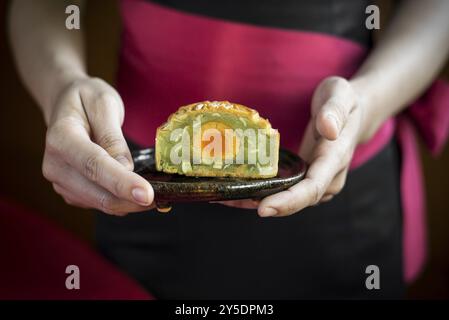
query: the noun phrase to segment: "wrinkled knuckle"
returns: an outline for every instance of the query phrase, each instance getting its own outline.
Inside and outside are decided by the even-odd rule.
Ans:
[[[100,210],[107,214],[117,216],[123,216],[127,214],[120,206],[120,205],[117,199],[112,195],[108,193],[106,193],[101,196],[100,201]]]
[[[104,147],[105,148],[110,148],[122,143],[122,139],[118,134],[114,133],[105,133],[107,134],[102,135],[99,140],[98,143]]]
[[[101,164],[100,166],[102,156],[96,155],[89,155],[85,161],[84,166],[84,173],[87,178],[95,182],[99,180],[101,168]]]
[[[46,150],[50,152],[56,153],[62,150],[64,145],[64,141],[68,138],[67,137],[72,135],[76,132],[75,129],[76,125],[73,119],[69,118],[65,118],[57,121],[47,130],[45,140]]]
[[[324,187],[319,183],[314,183],[312,187],[311,194],[311,205],[314,205],[318,203],[322,197],[324,193]]]
[[[114,200],[111,195],[110,195],[106,193],[100,196],[99,202],[99,209],[103,212],[107,214],[114,215],[116,215],[116,209],[114,205]]]
[[[115,133],[106,133],[99,138],[98,143],[101,146],[106,150],[110,151],[110,154],[113,156],[120,152],[121,149],[123,144],[123,140],[121,136]]]

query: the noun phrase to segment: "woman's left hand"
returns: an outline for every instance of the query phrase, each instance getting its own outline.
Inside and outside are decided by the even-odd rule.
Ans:
[[[364,116],[360,101],[351,83],[341,77],[329,77],[322,81],[315,91],[312,99],[311,112],[311,119],[306,129],[300,148],[299,155],[310,165],[304,180],[284,191],[267,197],[259,202],[248,200],[221,202],[226,205],[245,208],[258,208],[259,215],[263,217],[278,217],[291,215],[307,207],[329,200],[341,191],[344,185],[355,147],[358,143],[366,141],[375,131],[374,120],[368,127],[364,122]]]

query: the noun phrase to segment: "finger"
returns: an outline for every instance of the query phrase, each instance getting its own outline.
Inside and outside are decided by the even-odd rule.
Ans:
[[[123,135],[121,128],[123,117],[123,103],[120,97],[114,92],[107,90],[94,95],[82,94],[82,101],[93,135],[93,140],[105,150],[115,159],[123,165],[129,170],[133,170],[133,163],[130,151]]]
[[[68,185],[68,189],[59,186],[59,194],[63,197],[67,204],[87,209],[96,209],[110,215],[124,216],[130,213],[142,212],[150,210],[154,208],[154,205],[147,207],[140,206],[134,203],[119,199],[105,190],[96,190],[97,186],[93,185],[87,188],[91,194],[87,195],[80,192]]]
[[[212,203],[218,203],[226,206],[239,208],[246,209],[257,209],[259,205],[260,201],[259,200],[247,199],[243,199],[241,200],[219,201]]]
[[[261,201],[258,211],[259,215],[263,217],[274,216],[284,216],[289,215],[301,210],[306,207],[317,204],[324,194],[338,170],[337,163],[332,157],[326,156],[320,156],[312,162],[305,179],[287,190],[268,197]]]
[[[333,96],[326,101],[321,108],[318,113],[316,117],[316,127],[320,135],[329,140],[336,140],[340,134],[347,122],[349,115],[354,107],[355,105],[353,99],[341,94],[337,96]]]
[[[99,185],[117,197],[144,206],[148,206],[153,202],[154,194],[152,187],[147,181],[138,175],[126,169],[97,144],[91,142],[89,137],[84,129],[80,126],[65,126],[61,129],[56,126],[51,129],[57,132],[51,132],[47,145],[49,152],[55,153],[89,180]]]
[[[325,195],[331,195],[333,196],[341,192],[345,184],[348,170],[347,166],[345,169],[338,173],[330,184],[328,188],[325,193],[327,194]]]
[[[53,183],[53,188],[56,193],[61,196],[66,203],[67,204],[71,206],[75,206],[83,209],[87,209],[91,208],[91,207],[83,203],[70,194],[67,190],[58,184],[57,183]]]
[[[331,201],[333,199],[334,195],[328,194],[326,195],[324,195],[319,202],[319,203],[323,203]]]
[[[55,175],[53,186],[56,192],[61,195],[68,204],[84,208],[94,208],[113,215],[123,215],[128,213],[145,211],[151,209],[151,207],[140,206],[132,202],[119,199],[107,191],[91,182],[75,170],[66,165],[54,162],[53,166]]]

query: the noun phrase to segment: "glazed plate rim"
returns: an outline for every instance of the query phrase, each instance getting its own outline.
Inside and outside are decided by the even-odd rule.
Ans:
[[[156,170],[154,162],[154,147],[144,149],[134,150],[132,154],[135,166],[135,172],[145,178],[152,186],[154,190],[156,202],[192,202],[205,201],[203,202],[245,199],[251,198],[258,199],[285,190],[303,179],[307,170],[307,165],[299,156],[288,150],[281,148],[279,154],[279,172],[277,176],[270,178],[256,179],[229,177],[196,177],[163,173]]]

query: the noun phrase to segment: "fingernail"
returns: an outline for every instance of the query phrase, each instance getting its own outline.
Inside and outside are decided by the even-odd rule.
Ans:
[[[337,130],[338,133],[339,131],[339,125],[337,119],[334,114],[330,113],[329,112],[326,116],[334,125],[336,130]]]
[[[132,195],[136,202],[137,202],[141,205],[147,206],[145,205],[150,205],[148,198],[148,192],[147,192],[142,188],[134,188],[132,191]]]
[[[127,168],[131,168],[132,166],[132,164],[128,158],[124,156],[120,155],[121,156],[117,156],[116,159],[117,161]]]
[[[277,215],[277,210],[273,208],[269,207],[265,207],[267,208],[263,208],[261,212],[260,211],[260,216],[263,217],[269,217]]]

